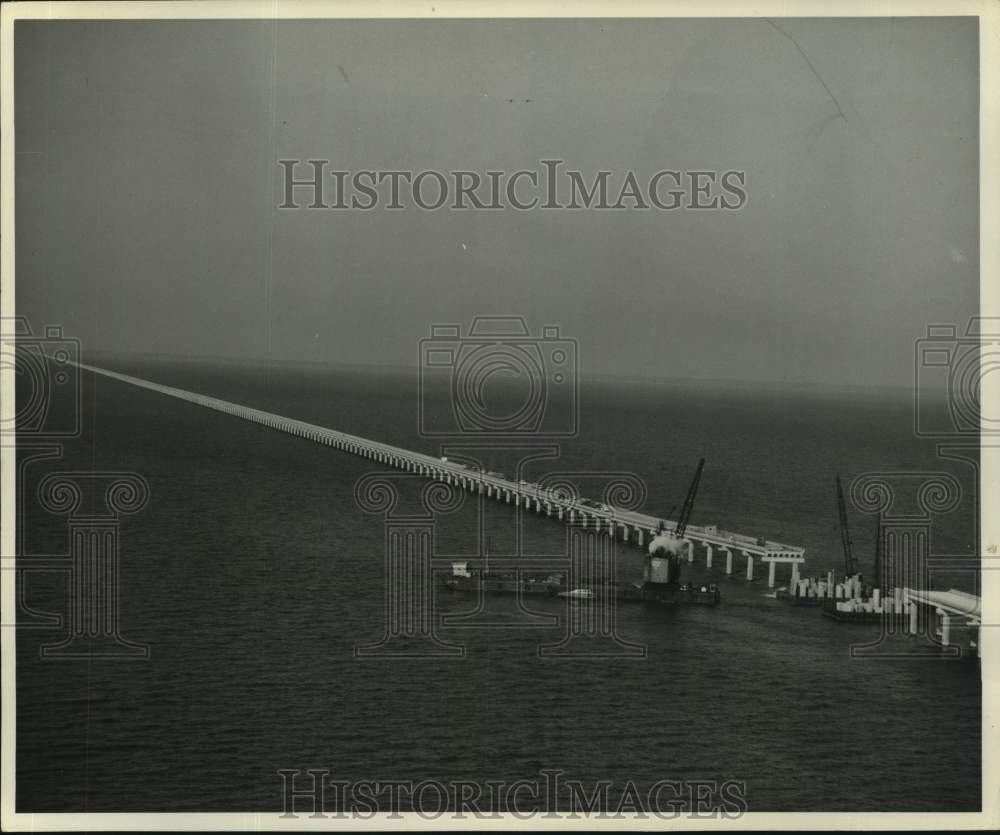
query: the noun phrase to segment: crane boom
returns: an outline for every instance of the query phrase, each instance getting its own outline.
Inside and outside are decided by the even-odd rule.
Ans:
[[[675,534],[678,537],[683,537],[690,519],[694,504],[695,498],[705,463],[705,459],[701,458],[684,503],[682,507]]]
[[[880,520],[877,525],[877,532],[875,556],[873,576],[873,582],[877,587],[882,587],[881,577],[882,565],[882,526]]]
[[[853,552],[853,547],[848,527],[846,507],[841,481],[838,474],[836,481],[840,525],[844,557],[846,576],[853,576],[856,572],[856,567]]]

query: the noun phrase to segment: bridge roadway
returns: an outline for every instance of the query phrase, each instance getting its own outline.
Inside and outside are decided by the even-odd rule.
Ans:
[[[491,498],[584,526],[604,529],[622,541],[644,547],[647,537],[653,538],[662,521],[670,530],[676,523],[642,513],[589,503],[582,497],[576,498],[536,485],[515,481],[469,468],[458,462],[453,462],[212,397],[156,383],[109,370],[79,363],[80,368],[129,384],[219,411],[400,469],[486,495]],[[746,560],[746,580],[754,580],[754,559],[758,558],[768,565],[768,585],[773,588],[776,581],[776,565],[791,565],[791,585],[797,584],[804,555],[803,548],[751,537],[708,526],[688,525],[683,539],[689,543],[688,560],[694,562],[696,543],[705,548],[706,566],[712,568],[715,549],[725,555],[727,576],[734,574],[734,554],[742,554]]]

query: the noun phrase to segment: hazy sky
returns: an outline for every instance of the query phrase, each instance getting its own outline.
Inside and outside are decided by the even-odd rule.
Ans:
[[[975,18],[782,21],[780,31],[763,19],[723,21],[147,22],[19,22],[16,27],[17,307],[36,327],[57,322],[93,349],[414,365],[432,323],[467,322],[476,314],[525,314],[533,330],[552,323],[579,340],[581,371],[615,374],[905,385],[911,380],[913,342],[930,322],[964,322],[978,308],[978,32]],[[538,169],[540,159],[559,158],[590,176],[602,168],[613,172],[705,169],[746,171],[747,205],[740,211],[281,211],[281,158],[326,158],[338,169]]]

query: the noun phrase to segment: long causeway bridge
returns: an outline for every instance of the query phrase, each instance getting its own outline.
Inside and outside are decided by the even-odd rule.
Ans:
[[[251,421],[395,468],[410,472],[564,521],[606,531],[615,538],[642,548],[648,539],[655,536],[661,524],[670,529],[675,523],[639,512],[598,505],[539,486],[511,480],[496,474],[474,470],[459,462],[453,462],[212,397],[156,383],[109,370],[79,363],[80,368],[129,384]],[[734,575],[734,555],[745,560],[746,579],[754,580],[755,559],[768,565],[768,587],[775,587],[777,566],[784,563],[791,567],[790,584],[797,585],[804,558],[804,548],[721,530],[715,526],[688,525],[683,539],[689,543],[688,560],[694,562],[696,545],[703,546],[707,568],[711,568],[716,550],[725,559],[726,575]]]

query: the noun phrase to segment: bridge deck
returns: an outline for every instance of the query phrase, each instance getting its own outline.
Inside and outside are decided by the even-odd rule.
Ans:
[[[642,545],[644,535],[654,535],[662,521],[670,528],[675,522],[663,518],[617,508],[606,510],[579,499],[570,499],[537,485],[525,484],[469,468],[461,463],[449,461],[235,403],[80,363],[80,368],[126,383],[239,417],[400,468],[412,469],[427,476],[490,492],[497,496],[517,497],[517,501],[536,501],[536,507],[556,508],[613,529],[625,528],[626,537],[630,527]],[[798,564],[804,562],[804,548],[725,531],[712,526],[688,525],[684,538],[726,551],[738,550],[766,561]]]

